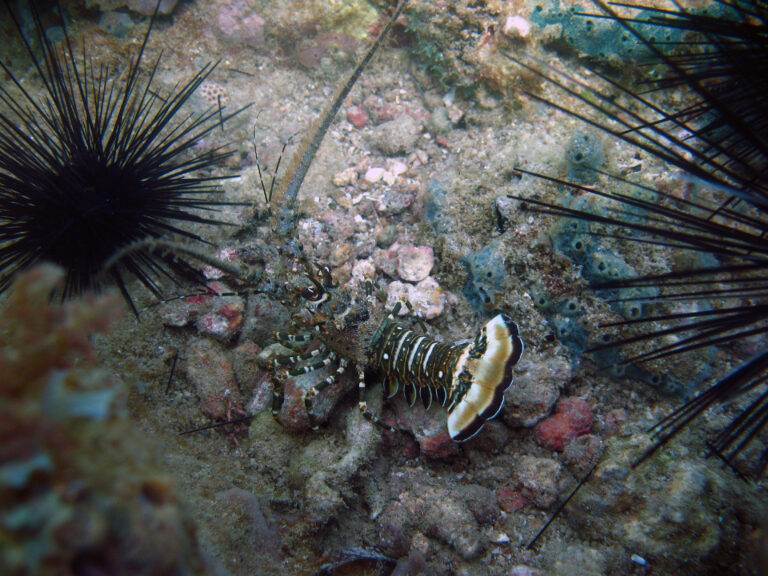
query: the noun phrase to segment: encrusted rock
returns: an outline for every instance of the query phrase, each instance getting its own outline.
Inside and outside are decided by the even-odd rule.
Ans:
[[[409,289],[409,299],[414,309],[415,314],[429,320],[440,316],[444,310],[447,298],[445,293],[433,277],[428,277]]]
[[[603,442],[598,436],[591,434],[587,434],[571,440],[567,443],[563,452],[563,457],[566,463],[580,476],[586,474],[591,467],[598,461],[603,451]]]
[[[399,184],[393,187],[388,187],[381,195],[376,198],[375,207],[377,213],[385,215],[391,215],[400,214],[413,205],[416,199],[417,193],[415,189],[404,187]],[[383,178],[384,173],[380,174]]]
[[[351,285],[358,286],[363,284],[368,280],[373,280],[375,277],[376,269],[372,259],[361,259],[354,262],[352,269],[350,283]]]
[[[269,378],[269,374],[259,366],[258,357],[261,351],[261,349],[258,344],[247,340],[235,348],[231,353],[232,362],[239,388],[246,395],[251,394],[259,385],[264,380]]]
[[[191,342],[186,352],[185,368],[187,377],[195,390],[200,400],[202,411],[211,418],[224,420],[230,407],[241,403],[240,393],[238,389],[235,374],[231,363],[222,349],[209,339],[195,338]]]
[[[424,532],[427,536],[437,538],[451,547],[465,560],[475,559],[482,551],[482,544],[477,522],[464,503],[449,490],[425,485],[417,485],[404,492],[385,509],[378,523],[381,542],[384,550],[393,555],[402,555],[409,549],[409,540],[417,529]]]
[[[342,243],[335,243],[329,256],[329,263],[335,267],[339,267],[354,256],[354,248],[350,243],[344,242]]]
[[[335,365],[331,367],[296,376],[287,376],[284,381],[284,401],[280,412],[279,419],[282,424],[291,430],[298,431],[306,431],[316,424],[321,424],[327,420],[340,399],[354,387],[355,383],[348,373],[339,378],[331,385],[327,387],[318,395],[313,398],[311,404],[311,420],[306,410],[305,399],[306,393],[336,370]]]
[[[428,246],[401,246],[398,252],[398,273],[401,279],[410,282],[419,282],[428,277],[434,264],[434,253],[432,247]]]
[[[196,327],[200,333],[211,336],[221,341],[229,341],[238,333],[243,323],[245,305],[242,298],[238,296],[228,296],[216,298],[216,303],[211,310],[198,318],[196,322]]]
[[[608,573],[607,569],[607,559],[604,552],[600,549],[594,548],[580,544],[570,544],[556,560],[552,569],[552,576],[569,576],[573,574],[578,574],[581,576],[602,576]]]
[[[253,47],[261,46],[264,42],[265,37],[264,32],[265,20],[251,8],[246,0],[226,0],[218,6],[217,20],[219,36],[223,39],[230,42]]]
[[[409,407],[401,397],[390,403],[395,415],[397,429],[410,431],[418,443],[422,455],[430,459],[445,459],[456,455],[459,451],[458,445],[452,440],[447,430],[445,414],[442,410],[434,408],[427,410],[418,401],[413,407]]]
[[[413,150],[421,132],[421,127],[419,123],[409,115],[403,114],[392,120],[381,124],[374,129],[371,139],[374,146],[380,150],[384,154],[392,156],[399,155],[407,155]]]
[[[549,507],[557,500],[559,492],[558,485],[561,469],[561,465],[553,459],[529,456],[525,455],[520,457],[516,464],[513,477],[517,487],[524,498],[540,508],[545,509]]]
[[[474,516],[477,521],[481,526],[494,524],[498,520],[499,514],[499,508],[496,494],[491,490],[483,486],[475,484],[458,486],[458,492],[462,499]]]
[[[416,315],[426,319],[432,319],[442,314],[446,303],[446,295],[434,278],[428,277],[415,286],[411,284],[395,281],[389,284],[387,291],[387,307],[392,308],[397,302],[410,301]],[[403,305],[399,314],[404,315],[409,311]]]
[[[606,413],[600,422],[601,431],[603,435],[608,436],[616,434],[621,434],[627,419],[627,412],[623,409],[615,409]]]
[[[515,427],[532,427],[549,414],[560,395],[560,390],[572,377],[571,363],[565,356],[544,356],[526,353],[516,368],[513,383],[507,390],[505,394],[505,405],[503,413],[504,421],[509,425]]]
[[[397,278],[398,253],[400,246],[398,243],[391,244],[387,249],[376,249],[373,253],[373,260],[376,267],[390,277]]]
[[[241,340],[250,339],[262,346],[274,340],[274,331],[285,331],[289,327],[290,317],[288,309],[277,301],[270,299],[266,294],[257,294],[249,298],[245,315],[246,319],[242,331]]]
[[[505,485],[498,488],[496,492],[496,497],[500,508],[504,511],[510,513],[515,512],[523,508],[528,504],[528,500],[523,494],[521,490],[511,485]]]
[[[588,541],[602,541],[609,539],[619,542],[626,548],[650,559],[655,574],[688,574],[692,565],[716,566],[715,573],[742,573],[725,569],[733,566],[733,537],[748,525],[757,526],[765,523],[766,498],[746,483],[735,481],[732,473],[714,461],[701,458],[698,450],[689,449],[690,436],[665,447],[664,452],[644,462],[640,469],[632,470],[631,465],[652,442],[646,434],[629,437],[614,436],[606,442],[606,451],[586,490],[581,490],[570,503],[566,520]],[[730,512],[723,515],[723,505],[727,500]],[[605,518],[611,521],[595,521],[596,518]]]
[[[213,299],[213,295],[193,295],[187,297],[176,299],[163,303],[159,307],[160,315],[163,322],[166,326],[177,327],[181,327],[186,326],[195,320],[209,308],[210,304]]]

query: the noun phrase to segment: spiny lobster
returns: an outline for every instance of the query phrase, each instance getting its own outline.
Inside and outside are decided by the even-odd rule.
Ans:
[[[311,413],[311,400],[352,365],[358,375],[359,407],[364,416],[375,424],[392,429],[369,411],[365,398],[366,368],[380,374],[386,388],[387,398],[392,398],[401,390],[410,407],[420,398],[426,410],[435,402],[448,409],[448,430],[452,439],[458,442],[466,441],[478,433],[486,421],[496,416],[503,406],[505,391],[512,382],[512,369],[523,353],[524,345],[517,326],[506,314],[500,313],[487,322],[472,339],[448,343],[441,342],[422,332],[409,329],[396,320],[402,306],[399,301],[388,313],[368,288],[363,299],[359,299],[340,289],[332,280],[329,269],[314,270],[307,264],[307,276],[312,284],[300,292],[310,316],[301,320],[306,331],[294,334],[277,333],[276,338],[285,345],[302,347],[314,342],[319,342],[312,350],[300,354],[279,357],[274,360],[276,368],[291,366],[287,373],[294,376],[306,373],[337,363],[337,371],[307,392],[305,399],[307,414]],[[279,411],[283,401],[282,391],[278,385],[272,413]]]

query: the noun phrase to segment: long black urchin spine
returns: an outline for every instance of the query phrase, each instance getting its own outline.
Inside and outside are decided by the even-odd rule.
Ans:
[[[631,191],[613,192],[522,169],[521,173],[561,185],[598,200],[608,208],[591,210],[518,197],[529,210],[577,219],[590,225],[590,234],[711,256],[707,262],[668,272],[593,284],[593,288],[620,294],[614,301],[632,301],[671,306],[684,302],[696,306],[682,311],[661,310],[641,318],[620,320],[605,326],[636,328],[634,334],[594,347],[593,351],[644,343],[648,348],[625,360],[631,362],[657,360],[711,346],[725,347],[750,341],[755,351],[654,427],[658,440],[638,461],[643,461],[713,405],[741,398],[743,403],[736,417],[709,441],[711,452],[731,465],[768,427],[768,271],[768,3],[756,0],[714,3],[709,14],[685,9],[677,2],[671,9],[635,4],[594,2],[599,13],[585,16],[610,19],[646,48],[651,63],[661,65],[665,71],[659,80],[644,82],[653,91],[685,88],[693,99],[683,108],[668,111],[656,104],[653,96],[632,88],[595,69],[596,81],[586,82],[540,62],[510,54],[510,58],[567,96],[558,101],[530,92],[529,96],[630,144],[679,169],[694,186],[695,195],[687,198],[608,174],[603,176]],[[659,29],[682,31],[686,36],[676,44],[664,46],[653,41],[650,32]],[[749,455],[753,473],[760,476],[768,465],[768,448]],[[637,288],[656,288],[656,295],[638,296]]]

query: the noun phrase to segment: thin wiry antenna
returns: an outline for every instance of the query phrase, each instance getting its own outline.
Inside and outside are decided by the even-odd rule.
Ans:
[[[215,423],[180,432],[178,436],[183,436],[192,434],[229,425],[236,424],[248,421],[255,417],[252,415],[247,415],[242,417],[222,422]]]
[[[277,231],[281,236],[288,237],[294,233],[297,218],[296,207],[299,191],[314,158],[333,120],[358,79],[381,45],[395,22],[408,4],[408,0],[401,0],[394,13],[371,46],[344,83],[339,86],[330,101],[327,107],[321,114],[313,126],[306,134],[286,171],[286,175],[277,191],[276,199],[281,203],[281,210],[278,216]]]

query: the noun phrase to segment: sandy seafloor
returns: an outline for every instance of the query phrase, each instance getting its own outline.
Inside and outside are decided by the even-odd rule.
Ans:
[[[253,296],[211,298],[187,307],[179,301],[157,306],[139,286],[133,291],[143,309],[140,323],[127,314],[109,335],[97,339],[100,360],[119,375],[130,391],[130,419],[161,458],[219,574],[311,574],[349,548],[375,549],[399,562],[396,574],[632,575],[759,574],[758,551],[765,538],[765,483],[744,484],[712,460],[702,459],[704,433],[727,421],[727,410],[707,415],[701,429],[684,433],[655,459],[632,471],[627,465],[650,441],[642,431],[680,402],[689,376],[706,381],[750,351],[736,349],[705,351],[644,367],[642,379],[614,373],[580,352],[574,329],[599,339],[604,331],[595,326],[621,317],[589,289],[582,266],[555,248],[567,234],[557,219],[525,212],[507,194],[557,201],[570,193],[532,178],[514,176],[513,167],[566,177],[568,142],[584,125],[523,97],[523,87],[552,97],[555,93],[503,60],[498,48],[534,55],[580,74],[573,56],[563,57],[546,47],[544,30],[534,25],[525,38],[504,27],[508,16],[530,17],[524,2],[420,2],[413,9],[443,14],[434,26],[447,44],[459,36],[464,50],[461,74],[480,87],[470,96],[443,86],[423,70],[414,54],[416,37],[399,26],[364,74],[333,123],[301,188],[299,238],[313,262],[328,266],[342,286],[361,294],[360,278],[367,278],[392,299],[408,291],[432,335],[449,341],[470,337],[490,315],[472,306],[463,288],[471,271],[518,324],[528,349],[518,367],[504,414],[471,441],[458,447],[445,439],[443,410],[409,409],[400,397],[381,407],[381,387],[369,380],[369,405],[406,432],[383,433],[362,419],[356,407],[354,374],[330,391],[340,398],[318,431],[307,430],[294,398],[278,423],[269,412],[273,374],[256,361],[274,329],[286,330],[287,308]],[[228,208],[221,217],[236,226],[199,230],[213,244],[235,250],[256,240],[274,248],[282,241],[270,234],[267,219],[238,236],[237,231],[265,211],[251,140],[269,174],[289,138],[281,173],[300,139],[372,37],[382,9],[362,2],[280,2],[189,0],[158,21],[147,48],[147,62],[164,50],[156,85],[165,91],[209,61],[221,62],[188,106],[199,111],[220,97],[229,110],[248,104],[253,106],[200,143],[204,149],[230,141],[236,154],[220,173],[240,175],[223,185],[227,198],[256,206]],[[100,13],[68,5],[74,14],[72,36],[88,44],[91,57],[125,62],[136,50],[147,21],[139,19],[120,39],[99,25]],[[668,168],[647,155],[599,135],[607,171],[627,174],[643,184],[685,188]],[[602,240],[600,251],[617,254],[637,273],[671,270],[683,257],[658,248]],[[557,505],[598,458],[601,462],[589,483],[531,551],[526,545]],[[537,426],[558,411],[575,410],[574,438],[559,446]],[[182,431],[245,413],[254,415],[250,424],[178,436]],[[489,265],[470,271],[461,259],[491,245]],[[282,281],[301,282],[300,270],[285,273],[273,259],[267,272]],[[343,573],[388,573],[394,568],[359,564]],[[224,10],[235,10],[237,24],[220,19]],[[174,355],[179,355],[173,381],[167,386]]]

